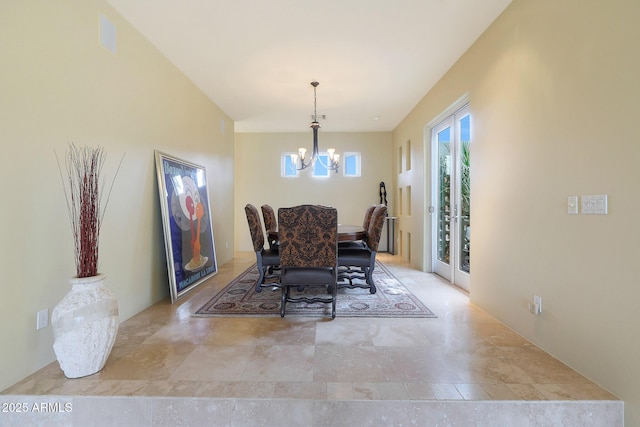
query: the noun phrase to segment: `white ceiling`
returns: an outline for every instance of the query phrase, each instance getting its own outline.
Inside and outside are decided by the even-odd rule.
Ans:
[[[321,123],[323,132],[376,131],[391,131],[507,6],[512,0],[326,0],[319,2],[303,0],[107,0],[116,10],[149,40],[217,105],[234,120],[236,132],[307,132],[313,110],[313,88],[309,82],[317,80],[317,114],[328,116]]]

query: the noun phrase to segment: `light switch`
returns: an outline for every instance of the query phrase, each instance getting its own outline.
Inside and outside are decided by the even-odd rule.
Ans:
[[[568,196],[568,214],[575,215],[579,213],[578,210],[578,196]]]
[[[591,215],[604,215],[608,214],[608,195],[590,195],[588,196],[582,196],[582,214]]]

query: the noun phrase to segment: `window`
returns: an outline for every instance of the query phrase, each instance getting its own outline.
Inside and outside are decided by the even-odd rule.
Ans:
[[[343,158],[343,162],[344,166],[343,170],[344,176],[349,177],[361,177],[361,157],[360,153],[350,152],[345,152]]]
[[[299,170],[297,169],[297,165],[294,160],[293,156],[297,156],[297,153],[284,153],[281,158],[281,177],[297,177],[299,174]]]
[[[326,166],[330,164],[328,153],[319,154],[317,159],[314,163],[313,168],[313,177],[329,177],[331,170]]]
[[[346,177],[361,177],[361,154],[358,152],[347,152],[342,156],[343,172]],[[281,159],[281,177],[298,177],[300,173],[298,166],[299,162],[298,157],[298,153],[287,152],[282,154]],[[313,177],[330,177],[333,171],[329,168],[330,160],[328,152],[318,153],[318,157],[311,168]]]

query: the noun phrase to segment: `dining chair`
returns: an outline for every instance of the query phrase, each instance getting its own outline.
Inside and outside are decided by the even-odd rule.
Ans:
[[[277,282],[264,283],[268,279],[278,278],[278,274],[272,274],[273,270],[280,265],[280,259],[278,249],[264,249],[265,240],[259,213],[256,207],[249,203],[245,207],[245,211],[256,257],[256,263],[260,275],[255,285],[255,292],[260,293],[263,287],[267,287],[280,286]]]
[[[338,287],[343,288],[368,288],[371,294],[375,294],[377,290],[373,278],[373,272],[375,268],[376,257],[384,223],[387,213],[387,208],[383,203],[376,206],[373,211],[367,233],[366,246],[359,248],[338,248],[338,266],[346,270],[341,270],[339,278]],[[354,279],[363,279],[366,283],[359,283],[354,281]]]
[[[280,284],[282,289],[281,304],[281,317],[285,317],[286,303],[331,303],[331,317],[335,318],[336,313],[337,281],[337,212],[336,208],[314,205],[300,205],[278,210],[278,224],[280,263]],[[330,296],[320,296],[306,288],[311,286],[321,286],[325,287]],[[292,288],[297,288],[298,292],[292,294]]]
[[[267,235],[268,236],[270,231],[278,231],[276,216],[274,211],[272,207],[267,204],[261,205],[262,214]],[[271,238],[267,237],[268,242],[270,249],[277,249],[278,244],[278,240],[272,240]]]
[[[353,248],[360,249],[366,246],[367,235],[361,240],[352,241],[344,242],[339,242],[338,246],[340,250],[341,249],[348,248]],[[365,231],[368,231],[372,216],[373,212],[377,205],[373,204],[366,209],[363,221],[363,227]]]

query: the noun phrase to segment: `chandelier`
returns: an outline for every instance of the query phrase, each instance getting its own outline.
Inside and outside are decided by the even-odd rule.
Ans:
[[[339,154],[335,154],[335,149],[331,148],[327,149],[329,164],[324,163],[321,156],[319,156],[318,141],[318,130],[320,127],[317,114],[317,97],[316,92],[319,82],[314,81],[310,83],[314,89],[314,109],[313,120],[310,126],[313,131],[313,152],[311,158],[305,162],[305,155],[307,150],[304,148],[299,148],[299,155],[292,155],[293,164],[296,164],[299,156],[300,161],[298,170],[302,170],[313,165],[317,161],[328,170],[332,170],[338,173],[339,165]]]

